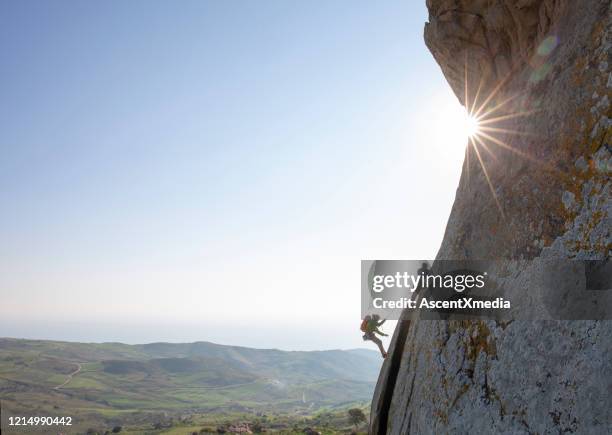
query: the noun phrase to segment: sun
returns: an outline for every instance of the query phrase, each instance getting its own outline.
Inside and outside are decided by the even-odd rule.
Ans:
[[[411,135],[415,135],[419,142],[427,143],[427,148],[438,164],[448,165],[449,168],[457,168],[456,162],[464,160],[466,146],[469,146],[469,139],[475,137],[481,133],[481,126],[474,115],[470,116],[469,111],[462,106],[455,96],[449,92],[440,92],[429,97],[427,104],[422,106],[414,115],[410,128]]]
[[[481,131],[480,118],[461,105],[451,97],[443,99],[438,97],[432,104],[436,108],[435,115],[429,117],[428,123],[433,130],[433,135],[438,135],[443,137],[443,142],[448,146],[457,146],[464,147],[468,139],[480,134]]]
[[[480,128],[479,120],[474,116],[470,115],[467,111],[464,114],[462,122],[463,126],[462,127],[464,137],[471,138],[479,134]]]

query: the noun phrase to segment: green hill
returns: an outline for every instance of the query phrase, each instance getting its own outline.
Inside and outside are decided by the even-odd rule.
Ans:
[[[295,352],[220,345],[206,342],[186,343],[157,343],[138,345],[115,343],[94,344],[12,339],[0,339],[0,392],[4,419],[8,415],[71,415],[83,422],[102,422],[106,425],[148,420],[153,415],[178,415],[185,412],[225,414],[235,412],[258,414],[265,413],[288,413],[296,415],[309,415],[321,409],[338,409],[356,403],[364,404],[370,400],[381,363],[378,353],[366,350]]]

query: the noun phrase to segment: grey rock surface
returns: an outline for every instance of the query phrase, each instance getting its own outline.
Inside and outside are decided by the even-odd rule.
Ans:
[[[461,180],[437,259],[507,259],[517,269],[503,279],[509,285],[519,286],[536,278],[538,265],[555,258],[608,259],[612,249],[612,202],[610,198],[612,161],[611,109],[612,85],[610,28],[612,16],[609,0],[426,0],[431,17],[425,27],[425,40],[460,102],[484,117],[490,138],[467,147]],[[396,434],[561,434],[612,434],[612,321],[512,321],[418,320],[418,313],[405,313],[395,332],[373,397],[370,432]],[[556,295],[542,294],[524,298],[522,309],[538,310],[538,302]],[[532,266],[520,268],[525,261]]]

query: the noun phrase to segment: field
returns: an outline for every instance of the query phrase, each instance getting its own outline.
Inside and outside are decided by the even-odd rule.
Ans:
[[[65,433],[105,432],[121,425],[122,432],[145,433],[190,433],[240,422],[282,431],[313,425],[335,428],[350,426],[346,420],[346,410],[350,407],[367,408],[380,365],[377,353],[363,350],[308,352],[289,352],[217,345],[204,342],[185,344],[156,343],[145,345],[127,345],[119,343],[92,344],[8,339],[0,339],[0,397],[2,408],[3,433],[44,433],[45,429],[27,428],[27,432],[6,426],[10,416],[72,416],[73,427],[61,429]]]

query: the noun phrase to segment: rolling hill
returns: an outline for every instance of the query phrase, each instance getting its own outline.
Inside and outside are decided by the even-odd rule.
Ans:
[[[106,424],[143,421],[153,415],[179,414],[186,412],[215,413],[286,413],[306,415],[318,410],[339,408],[356,403],[366,403],[370,400],[381,363],[378,353],[369,350],[285,351],[221,345],[207,342],[185,343],[155,343],[139,345],[129,345],[118,343],[78,343],[0,338],[0,393],[4,418],[11,413],[22,415],[77,415],[83,421],[102,421]]]

